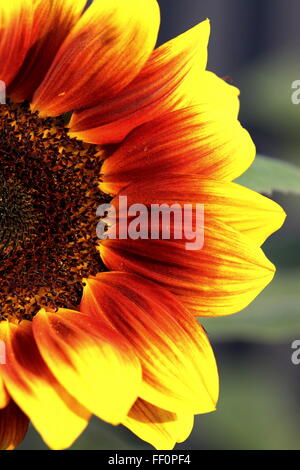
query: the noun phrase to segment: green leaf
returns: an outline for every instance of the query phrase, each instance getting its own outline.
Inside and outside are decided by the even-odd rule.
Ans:
[[[258,155],[253,164],[248,171],[235,181],[242,185],[261,193],[267,194],[271,194],[275,191],[293,194],[300,195],[300,167],[298,167],[289,163],[271,158]]]
[[[264,292],[260,294],[250,306],[238,314],[224,317],[204,318],[199,318],[199,322],[204,326],[211,340],[219,340],[223,341],[242,340],[262,342],[291,342],[295,339],[300,339],[300,295],[299,282],[300,270],[289,270],[276,275],[272,283]]]

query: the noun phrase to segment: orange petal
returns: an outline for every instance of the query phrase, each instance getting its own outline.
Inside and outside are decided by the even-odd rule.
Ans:
[[[143,386],[139,393],[140,397],[157,406],[173,412],[179,412],[192,414],[209,412],[215,409],[218,395],[218,375],[214,356],[206,335],[203,330],[193,317],[183,309],[174,296],[155,284],[133,275],[122,273],[101,273],[96,277],[92,277],[86,280],[86,284],[81,305],[81,310],[94,315],[98,318],[108,321],[128,340],[141,362],[143,371]]]
[[[206,316],[226,315],[238,312],[247,306],[269,283],[274,276],[275,268],[251,239],[229,227],[218,220],[211,220],[210,224],[204,227],[204,247],[200,250],[185,250],[185,240],[102,240],[100,250],[103,261],[110,270],[132,272],[156,281],[169,289],[180,297],[181,301],[197,315]]]
[[[273,233],[283,225],[286,215],[279,205],[267,197],[235,183],[205,179],[198,176],[180,175],[164,176],[163,180],[159,178],[153,179],[153,173],[145,170],[145,174],[151,174],[151,178],[137,182],[122,190],[112,203],[118,214],[119,204],[119,196],[126,196],[128,207],[138,202],[147,206],[150,213],[151,205],[156,204],[162,205],[167,203],[170,207],[175,204],[179,204],[181,209],[186,204],[192,204],[194,209],[197,204],[204,204],[205,227],[213,225],[216,219],[228,225],[249,237],[259,246]]]
[[[0,5],[0,27],[1,31],[0,42],[0,55],[1,59],[0,68],[0,79],[8,86],[16,75],[22,64],[29,48],[31,44],[31,36],[33,15],[32,4],[32,0],[15,0],[13,1],[2,1]]]
[[[192,98],[191,91],[191,78],[195,70],[204,71],[207,60],[207,47],[210,29],[209,21],[204,22],[155,50],[141,72],[130,85],[115,97],[98,102],[94,108],[84,110],[74,114],[70,124],[71,128],[71,134],[89,142],[102,144],[120,142],[134,128],[161,115],[165,111],[176,108]],[[201,76],[206,83],[207,76],[202,74],[194,85],[195,89],[201,90]],[[202,99],[205,94],[203,89]]]
[[[138,399],[130,411],[126,420],[122,423],[140,438],[149,443],[159,450],[171,450],[177,442],[182,442],[186,440],[191,432],[193,427],[193,415],[177,415],[157,407],[141,399]]]
[[[196,174],[222,180],[233,180],[242,174],[253,162],[255,155],[255,147],[248,133],[236,119],[229,119],[225,112],[218,111],[211,105],[205,106],[196,106],[165,114],[157,119],[141,126],[130,134],[115,153],[105,161],[102,167],[103,179],[101,189],[108,193],[115,194],[130,183],[140,181],[146,174],[151,174],[152,181],[156,176],[159,180],[162,173],[171,174]]]
[[[4,338],[7,345],[7,365],[0,365],[0,374],[3,378],[10,395],[17,404],[31,420],[33,424],[42,436],[48,446],[55,449],[62,449],[70,446],[86,427],[90,415],[76,400],[72,398],[58,382],[47,367],[40,354],[34,339],[32,329],[32,323],[24,321],[19,326],[6,322],[0,322],[0,337]]]
[[[139,72],[150,55],[156,43],[160,18],[159,9],[156,0],[116,0],[112,1],[94,0],[93,4],[87,10],[73,29],[59,51],[47,75],[33,98],[33,109],[37,109],[48,115],[56,115],[77,109],[93,106],[105,99],[109,99],[128,85]]]
[[[53,373],[62,385],[81,403],[94,414],[113,424],[118,424],[122,421],[137,398],[141,381],[141,369],[140,364],[129,344],[118,332],[96,318],[73,311],[61,309],[56,313],[52,313],[41,310],[34,319],[33,324],[34,334],[39,348],[44,359]]]
[[[38,87],[45,76],[53,61],[56,54],[64,40],[74,25],[80,17],[86,4],[86,0],[33,0],[34,12],[31,45],[22,67],[14,81],[9,88],[9,95],[16,101],[31,100],[34,92]]]
[[[27,432],[29,421],[25,415],[13,401],[11,401],[6,408],[0,410],[0,450],[12,450],[20,444],[24,438]]]

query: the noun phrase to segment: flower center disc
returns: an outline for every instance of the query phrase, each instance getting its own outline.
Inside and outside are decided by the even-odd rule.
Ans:
[[[0,319],[30,319],[43,307],[54,309],[61,307],[68,308],[77,308],[80,302],[83,288],[82,279],[104,270],[98,250],[98,241],[96,233],[96,210],[99,205],[110,200],[107,195],[100,192],[98,185],[104,151],[94,145],[90,145],[69,137],[62,118],[40,118],[37,113],[31,113],[28,103],[18,104],[9,103],[0,107]]]

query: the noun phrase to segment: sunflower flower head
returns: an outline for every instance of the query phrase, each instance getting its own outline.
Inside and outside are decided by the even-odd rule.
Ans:
[[[239,102],[237,89],[206,70],[210,23],[206,20],[180,36],[155,49],[160,19],[159,8],[156,0],[96,0],[85,10],[86,0],[15,0],[0,3],[0,79],[6,84],[7,102],[0,106],[0,345],[4,345],[0,363],[0,449],[12,449],[22,442],[30,420],[50,448],[59,449],[68,448],[84,430],[92,414],[113,425],[122,424],[158,449],[171,449],[190,435],[194,414],[215,411],[218,398],[218,374],[215,358],[206,333],[194,317],[226,315],[238,312],[250,303],[272,279],[275,269],[260,248],[266,238],[283,224],[285,215],[281,208],[272,201],[232,182],[250,166],[255,156],[255,147],[248,133],[238,121]],[[126,196],[129,205],[205,204],[205,242],[202,250],[186,251],[184,238],[129,239],[124,237],[99,241],[96,230],[97,206],[110,203],[117,208],[121,196]]]
[[[102,160],[97,147],[69,137],[62,118],[53,118],[41,119],[36,112],[32,114],[27,103],[15,104],[9,102],[1,110],[1,149],[6,149],[1,156],[1,186],[0,190],[1,212],[1,242],[0,246],[2,271],[1,288],[1,318],[20,320],[24,318],[31,319],[43,306],[55,309],[60,307],[73,308],[79,305],[82,294],[82,279],[101,272],[104,268],[95,248],[97,244],[97,236],[94,228],[95,218],[95,208],[100,202],[111,199],[100,191],[98,183]]]

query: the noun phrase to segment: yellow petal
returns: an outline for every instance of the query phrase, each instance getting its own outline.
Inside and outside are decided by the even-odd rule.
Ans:
[[[203,176],[215,179],[230,181],[241,175],[253,162],[255,155],[255,147],[248,133],[235,118],[229,119],[227,111],[216,110],[212,103],[190,107],[164,114],[157,119],[141,126],[131,133],[114,154],[105,161],[102,167],[103,183],[101,183],[101,190],[114,195],[129,184],[141,181],[147,175],[151,174],[151,179],[161,180],[161,175],[165,174],[164,178],[172,174],[200,174],[203,181]]]
[[[122,273],[102,273],[95,277],[91,277],[86,280],[86,284],[81,305],[81,310],[107,321],[128,340],[141,363],[143,372],[143,385],[138,395],[150,403],[166,410],[191,414],[209,412],[215,409],[218,396],[218,375],[214,356],[205,332],[196,321],[179,303],[175,297],[157,285],[133,275]]]
[[[130,411],[127,417],[122,424],[128,428],[140,438],[149,443],[157,449],[160,450],[171,450],[177,442],[182,442],[186,440],[192,430],[194,420],[192,415],[184,415],[180,416],[157,407],[139,398]]]
[[[114,97],[100,101],[92,108],[83,110],[73,115],[70,125],[71,129],[71,136],[76,136],[86,141],[100,144],[119,142],[131,131],[138,126],[159,116],[163,113],[182,106],[194,101],[194,96],[188,91],[190,87],[189,83],[195,83],[194,74],[205,70],[207,59],[207,47],[210,31],[210,22],[206,20],[190,30],[165,44],[155,50],[139,74],[130,84]],[[198,90],[202,89],[201,80],[197,77]],[[205,100],[206,92],[204,88],[201,96]],[[203,82],[207,83],[206,77]]]
[[[86,4],[86,0],[34,0],[33,0],[33,15],[31,39],[31,46],[17,75],[9,87],[9,95],[15,101],[31,100],[34,92],[38,87],[48,71],[53,61],[55,56],[66,37],[74,25],[80,17]]]
[[[0,28],[1,32],[0,39],[0,55],[1,59],[0,66],[0,78],[5,84],[7,88],[8,86],[16,75],[22,64],[31,44],[31,38],[33,15],[32,0],[15,0],[13,1],[1,1],[0,6]]]
[[[240,110],[240,104],[239,97],[240,93],[239,89],[227,82],[213,73],[208,71],[203,71],[193,67],[192,72],[182,84],[181,94],[184,98],[183,103],[185,106],[207,104],[213,109],[223,112],[228,118],[237,118]]]
[[[0,377],[0,409],[6,407],[9,401],[9,396],[5,387],[4,382],[1,376]]]
[[[57,382],[40,355],[33,336],[31,322],[24,321],[17,326],[7,322],[0,322],[0,339],[4,338],[7,345],[7,364],[0,366],[0,375],[4,378],[5,385],[13,399],[30,419],[49,447],[56,449],[61,449],[69,447],[85,428],[90,416],[88,412],[66,392],[64,388]]]
[[[167,288],[179,297],[182,303],[196,315],[205,316],[212,316],[233,314],[245,308],[273,279],[275,271],[275,267],[265,256],[262,250],[249,237],[238,232],[216,219],[204,227],[204,247],[199,250],[186,250],[185,244],[187,240],[102,240],[101,245],[101,255],[104,262],[110,270],[123,271],[134,273],[155,281]]]
[[[139,72],[149,57],[156,43],[160,19],[159,8],[156,0],[113,0],[107,1],[95,0],[70,33],[57,54],[47,75],[33,98],[33,109],[39,110],[48,115],[56,115],[77,109],[86,108],[97,104],[116,95],[132,81]]]
[[[33,324],[34,334],[40,351],[47,364],[60,383],[83,405],[92,413],[113,424],[119,424],[126,415],[137,397],[141,382],[141,369],[140,364],[129,344],[119,333],[106,324],[93,317],[68,310],[61,309],[56,313],[52,313],[41,310],[34,319]]]
[[[166,175],[162,178],[154,179],[152,171],[145,171],[145,175],[150,173],[151,177],[138,181],[122,190],[112,203],[118,213],[119,196],[126,196],[128,207],[138,202],[148,207],[149,213],[153,204],[166,204],[170,207],[174,204],[179,204],[183,210],[185,204],[192,204],[194,208],[196,204],[204,204],[205,227],[213,226],[215,220],[219,220],[247,236],[259,247],[268,237],[283,225],[286,215],[282,208],[272,200],[249,189],[235,183],[202,178],[197,175]],[[108,168],[110,158],[103,164]]]

